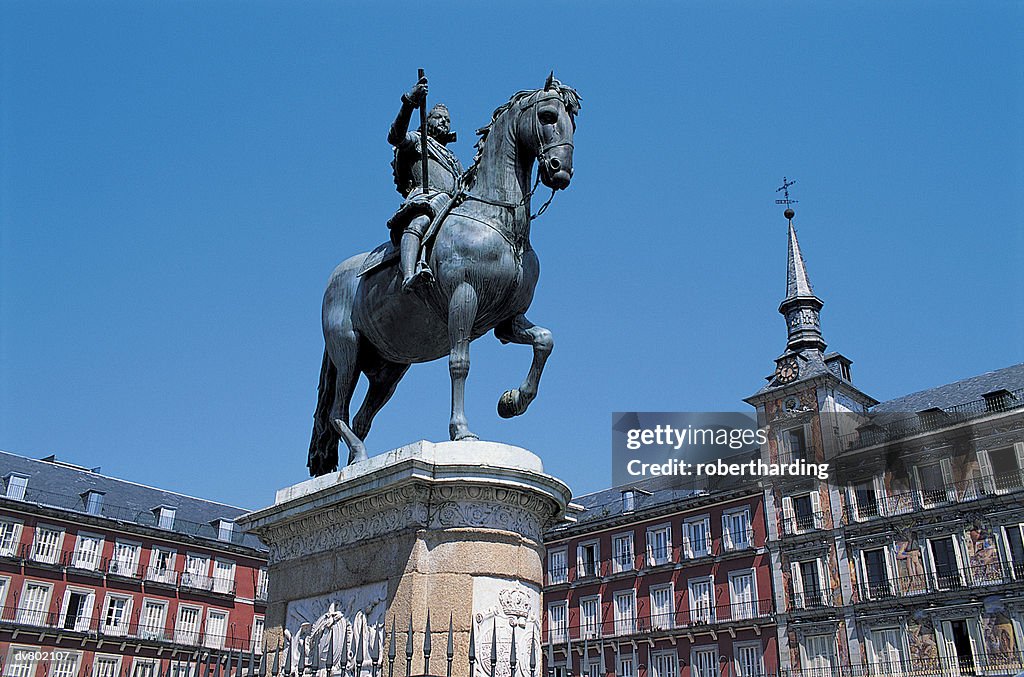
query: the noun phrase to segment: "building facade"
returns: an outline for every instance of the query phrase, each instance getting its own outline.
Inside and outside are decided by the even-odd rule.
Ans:
[[[579,497],[576,521],[556,526],[546,534],[547,570],[544,597],[546,653],[555,673],[601,677],[732,677],[751,675],[806,677],[1016,675],[1024,672],[1024,363],[880,403],[853,384],[851,359],[827,348],[821,328],[822,301],[813,291],[789,209],[787,287],[779,311],[786,320],[787,343],[764,387],[746,399],[769,434],[758,452],[763,462],[810,469],[740,489],[681,490],[650,481]],[[729,522],[738,511],[749,516],[750,538],[735,540]]]
[[[233,522],[244,510],[124,481],[50,458],[37,460],[0,452],[0,658],[4,677],[156,677],[160,675],[197,675],[201,665],[225,664],[233,654],[235,663],[261,651],[267,586],[265,550],[256,538],[240,533]]]
[[[754,485],[725,492],[674,488],[659,482],[660,478],[576,498],[579,509],[574,522],[556,526],[546,535],[547,557],[544,640],[548,659],[558,675],[645,677],[704,677],[761,675],[776,672],[776,635],[762,491]]]
[[[765,490],[781,670],[789,675],[1015,675],[1022,670],[1024,576],[1022,534],[1024,507],[1024,365],[1018,365],[880,403],[853,386],[850,360],[838,353],[826,353],[819,314],[823,302],[813,293],[792,220],[790,211],[787,293],[778,311],[785,317],[789,339],[766,386],[747,400],[771,431],[760,452],[767,463],[828,463],[829,478],[808,477],[772,482]]]

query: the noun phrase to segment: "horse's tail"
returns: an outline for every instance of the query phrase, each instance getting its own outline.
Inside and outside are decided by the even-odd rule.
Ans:
[[[319,476],[336,470],[338,465],[338,448],[340,436],[330,420],[330,414],[335,398],[337,369],[325,348],[319,380],[317,407],[314,413],[314,423],[307,464],[311,476]]]

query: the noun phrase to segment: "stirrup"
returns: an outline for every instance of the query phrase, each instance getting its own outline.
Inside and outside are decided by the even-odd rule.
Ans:
[[[408,278],[403,280],[402,285],[402,289],[403,293],[409,293],[418,288],[430,284],[434,282],[434,278],[432,273],[428,267],[424,266],[416,271],[413,275]]]

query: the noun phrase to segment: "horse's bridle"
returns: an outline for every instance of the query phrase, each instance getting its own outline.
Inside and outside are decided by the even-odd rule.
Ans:
[[[572,141],[561,141],[556,143],[544,144],[539,148],[537,159],[539,164],[548,162],[547,152],[555,148],[566,146],[574,149],[574,145]],[[522,108],[519,113],[520,117],[528,110],[542,103],[553,99],[565,106],[561,96],[554,92],[546,92],[545,95],[538,98]],[[532,126],[534,133],[538,140],[542,140],[540,128],[540,123],[538,118],[535,114],[532,118]]]
[[[535,192],[540,182],[540,171],[539,169],[533,186],[518,203],[514,203],[486,198],[474,194],[460,185],[452,202],[453,203],[466,200],[472,200],[513,210],[526,205]],[[539,97],[521,108],[517,115],[519,119],[527,111],[545,101],[556,100],[565,105],[560,95],[554,92],[545,92],[544,96]],[[537,155],[538,164],[548,162],[547,152],[555,148],[566,146],[575,149],[572,141],[561,141],[553,143],[541,145]],[[536,213],[529,217],[531,221],[543,214],[551,203],[556,192],[553,187],[551,195]],[[532,118],[532,129],[538,141],[542,140],[539,119],[535,114]]]

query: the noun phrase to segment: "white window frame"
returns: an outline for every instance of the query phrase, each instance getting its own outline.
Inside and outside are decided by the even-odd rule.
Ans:
[[[765,673],[764,660],[764,647],[760,641],[744,641],[733,643],[733,651],[734,673],[736,677],[764,677]],[[747,669],[748,666],[741,659],[742,652],[752,650],[755,657],[755,664],[752,671]]]
[[[804,635],[799,642],[801,664],[810,675],[831,675],[837,664],[837,655],[836,636],[823,633],[822,634]],[[826,657],[829,665],[811,665],[811,658],[807,648],[810,644],[819,642],[830,650],[825,654],[821,654],[815,651],[815,657]]]
[[[691,648],[690,659],[690,671],[691,677],[719,677],[720,670],[719,665],[719,655],[717,645],[698,645]],[[708,672],[704,672],[700,667],[698,663],[698,654],[705,656],[710,655],[711,659]]]
[[[963,549],[963,535],[956,533],[941,536],[929,537],[925,539],[925,557],[932,582],[938,590],[945,590],[964,587],[966,583],[966,570]],[[957,575],[959,583],[955,586],[945,586],[939,579],[933,549],[933,542],[947,539],[951,539]]]
[[[110,593],[108,592],[105,597],[99,620],[99,632],[104,635],[124,637],[128,635],[133,607],[133,596],[129,594]],[[107,621],[112,607],[112,602],[121,601],[126,602],[120,621],[117,625],[108,625]]]
[[[267,600],[268,596],[268,570],[265,566],[258,569],[256,582],[255,595],[257,600]]]
[[[679,673],[679,660],[677,650],[668,650],[654,651],[650,652],[650,677],[678,677]]]
[[[99,491],[91,490],[84,493],[83,497],[86,513],[93,515],[101,515],[105,493]]]
[[[567,552],[566,548],[553,549],[548,551],[548,574],[549,584],[560,584],[568,582],[568,567]],[[559,557],[561,559],[560,566],[558,561]]]
[[[755,568],[729,571],[728,576],[728,584],[730,599],[730,615],[731,619],[747,620],[756,618],[760,615],[758,605],[759,601],[756,572]],[[738,600],[734,581],[741,577],[750,577],[750,592],[751,598],[747,600]]]
[[[121,670],[122,656],[114,654],[108,654],[96,653],[94,656],[92,672],[92,677],[119,677]],[[113,669],[109,671],[101,671],[100,660],[109,665],[113,662]]]
[[[212,589],[212,580],[210,576],[210,572],[212,564],[212,558],[208,555],[204,553],[186,552],[183,570],[180,579],[180,583],[182,586],[209,591]]]
[[[226,610],[208,607],[206,617],[206,626],[203,634],[205,647],[215,649],[223,649],[225,645],[228,634],[230,613]],[[221,634],[213,633],[214,628],[211,628],[211,621],[215,617],[223,617],[223,630]]]
[[[154,582],[172,585],[177,584],[177,573],[175,569],[177,556],[176,550],[160,546],[152,546],[151,551],[150,564],[147,573],[146,579]],[[158,563],[161,553],[168,555],[167,567],[163,569],[158,568]]]
[[[58,649],[53,652],[53,657],[50,661],[49,669],[47,673],[49,677],[78,677],[83,656],[83,652],[65,649]]]
[[[43,524],[37,524],[34,530],[30,559],[41,563],[50,564],[57,564],[60,559],[63,549],[65,530],[60,527]],[[44,533],[50,535],[56,535],[52,543],[42,543],[40,535]],[[41,545],[45,546],[47,550],[40,550]],[[48,551],[52,547],[52,553]]]
[[[176,513],[176,508],[169,506],[158,506],[154,511],[157,521],[157,527],[162,529],[173,530]]]
[[[263,636],[265,633],[265,617],[261,615],[254,615],[250,640],[250,645],[251,651],[258,655],[262,655],[264,648]]]
[[[157,659],[134,657],[131,668],[131,677],[158,677],[158,673],[159,665]]]
[[[101,534],[85,532],[79,532],[76,534],[75,545],[70,566],[77,569],[92,571],[98,570],[105,542],[104,536]],[[86,541],[95,542],[95,548],[92,554],[91,560],[83,556],[84,553],[83,546]]]
[[[651,614],[651,628],[654,630],[662,630],[674,628],[676,624],[675,619],[675,592],[673,583],[665,583],[667,584],[651,585],[649,588],[649,595]],[[656,594],[660,592],[667,592],[668,610],[661,610],[656,603]]]
[[[23,584],[21,594],[19,599],[18,622],[23,624],[41,626],[47,624],[53,590],[53,584],[48,582],[30,579],[26,579]],[[28,596],[29,586],[46,590],[38,609],[25,606]]]
[[[175,643],[189,645],[198,646],[200,641],[203,621],[203,609],[200,605],[184,604],[179,604],[175,617],[175,623],[173,636]],[[189,628],[183,624],[183,616],[185,611],[195,612],[195,624],[194,628]]]
[[[794,597],[794,608],[802,609],[824,607],[831,606],[832,594],[831,587],[825,573],[826,562],[821,557],[812,559],[795,561],[791,562],[791,581]],[[803,586],[803,566],[814,561],[815,566],[819,597],[814,604],[808,604],[808,598]]]
[[[5,496],[10,499],[24,501],[26,496],[27,488],[30,477],[20,473],[9,473],[6,478],[6,485]]]
[[[65,620],[70,604],[71,594],[84,594],[88,601],[83,614],[79,615],[72,630],[79,632],[83,632],[89,630],[92,614],[95,607],[96,589],[80,587],[69,585],[65,589],[57,623],[61,628],[65,628]]]
[[[722,524],[723,522],[723,538],[722,536],[723,549],[727,551],[737,551],[753,547],[753,528],[749,506],[744,506],[739,508],[735,508],[723,511]],[[746,526],[745,532],[743,535],[744,539],[741,543],[732,532],[731,518],[742,514],[745,516]]]
[[[873,673],[891,675],[900,673],[902,667],[906,666],[908,662],[907,634],[905,628],[899,625],[888,625],[884,626],[871,628],[868,633],[868,649],[869,665]],[[883,633],[887,634],[894,633],[897,640],[896,647],[898,655],[894,661],[891,654],[884,654],[880,652],[879,640]],[[897,669],[894,664],[900,666]]]
[[[682,544],[684,557],[692,559],[708,556],[711,554],[712,546],[710,523],[710,515],[700,515],[702,516],[688,518],[683,521],[682,526]],[[701,552],[696,550],[691,535],[691,528],[697,524],[702,524],[704,533],[704,548]]]
[[[107,568],[109,573],[128,578],[137,578],[142,548],[141,543],[121,540],[117,539],[114,544],[110,561]],[[131,556],[128,560],[119,556],[119,548],[131,549]]]
[[[567,641],[569,630],[569,621],[568,600],[559,600],[561,601],[551,602],[547,605],[548,617],[548,634],[550,643],[563,643]],[[555,613],[555,608],[559,609],[560,613]],[[560,616],[560,618],[556,620],[556,616]]]
[[[614,573],[620,573],[635,570],[635,560],[634,537],[633,532],[625,532],[627,533],[617,534],[612,537],[612,544],[613,556],[612,565]]]
[[[9,648],[6,661],[3,666],[3,673],[4,677],[35,677],[38,662],[35,657],[39,655],[40,647],[15,644],[12,643]],[[15,656],[25,657],[23,661],[16,661]]]
[[[884,583],[889,586],[889,597],[895,596],[897,591],[895,578],[896,570],[890,545],[881,545],[861,549],[857,552],[856,563],[860,567],[859,572],[863,583],[862,588],[865,593],[864,598],[868,600],[880,599],[878,592],[872,588],[866,560],[866,553],[881,550],[883,555]]]
[[[790,444],[790,432],[798,429],[802,429],[804,440],[804,455],[803,459],[808,463],[815,463],[816,454],[814,449],[811,425],[809,422],[797,425],[789,426],[779,431],[777,438],[777,443],[779,454],[779,463],[790,463],[799,460],[793,456],[793,450]]]
[[[585,577],[600,577],[601,572],[600,543],[599,539],[591,539],[577,544],[577,579]],[[585,559],[583,555],[586,548],[593,548],[594,555],[593,570],[588,570]]]
[[[648,566],[656,566],[672,562],[672,550],[671,527],[669,523],[646,528],[646,538],[647,562]],[[664,547],[659,549],[656,540],[659,538],[664,538]]]
[[[138,634],[140,638],[147,639],[165,640],[168,639],[167,624],[169,605],[166,600],[144,597],[140,612],[138,626]],[[161,609],[160,619],[156,627],[152,626],[147,615],[147,608],[153,608],[155,607]]]
[[[7,576],[0,576],[0,610],[4,609],[6,604],[6,600],[11,584],[11,577]]]
[[[600,595],[587,595],[579,598],[580,637],[594,639],[600,638],[602,633],[602,608]],[[591,608],[595,612],[592,614],[586,612]]]
[[[714,623],[716,619],[715,598],[715,587],[713,575],[690,578],[687,582],[687,592],[689,608],[689,616],[691,624],[709,624]],[[702,605],[697,604],[697,597],[694,593],[695,586],[703,585],[707,583],[707,609],[705,613],[701,613]]]
[[[236,564],[234,561],[218,557],[213,560],[212,568],[212,591],[219,594],[233,594],[235,584],[236,568]],[[221,567],[228,565],[226,570]]]
[[[17,555],[23,528],[23,522],[5,517],[6,518],[0,519],[0,524],[3,528],[2,537],[0,537],[0,557],[16,557]]]
[[[632,588],[627,590],[621,590],[613,592],[613,607],[614,627],[616,635],[628,635],[636,633],[636,592]],[[627,600],[629,605],[622,605],[623,600]],[[627,612],[623,612],[624,606]]]
[[[218,532],[218,540],[226,542],[231,542],[232,539],[235,532],[235,523],[231,520],[222,520],[218,520],[217,528]]]

